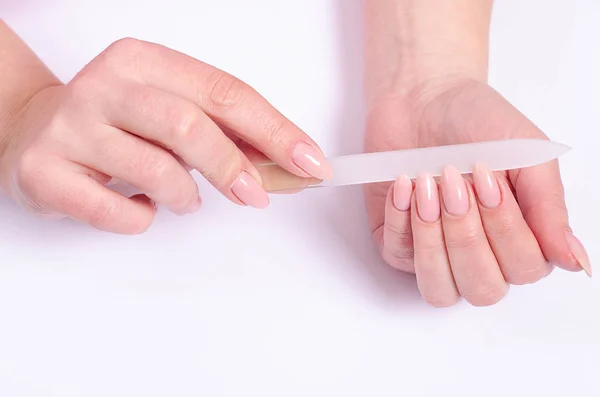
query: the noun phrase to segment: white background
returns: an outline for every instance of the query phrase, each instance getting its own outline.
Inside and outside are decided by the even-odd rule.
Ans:
[[[9,396],[116,396],[435,396],[453,393],[463,396],[600,396],[600,294],[597,281],[559,270],[535,286],[513,287],[506,300],[490,308],[473,308],[464,303],[450,309],[432,310],[420,298],[413,279],[383,265],[370,239],[360,188],[325,189],[272,199],[272,206],[266,211],[235,207],[199,178],[205,206],[197,215],[180,218],[162,210],[150,231],[139,237],[110,236],[71,222],[48,223],[33,219],[6,201],[0,201],[0,397]],[[160,42],[238,75],[263,93],[271,102],[318,141],[329,156],[361,151],[363,116],[362,94],[361,5],[360,0],[203,0],[0,0],[1,14],[65,82],[112,41],[125,36]],[[556,140],[574,147],[561,161],[573,228],[588,248],[593,265],[600,255],[597,242],[600,111],[599,1],[595,0],[559,1],[535,0],[498,0],[493,23],[491,83]]]

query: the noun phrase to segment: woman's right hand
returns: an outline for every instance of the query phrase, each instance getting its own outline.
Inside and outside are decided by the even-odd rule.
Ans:
[[[237,144],[242,142],[257,150],[286,170],[300,177],[330,178],[331,170],[316,143],[249,86],[231,75],[183,54],[159,45],[133,39],[123,39],[112,44],[91,62],[67,84],[48,87],[37,93],[21,110],[5,132],[5,145],[0,162],[0,187],[24,207],[40,215],[72,218],[106,231],[123,234],[136,234],[145,231],[154,220],[155,202],[180,215],[198,210],[201,202],[196,183],[186,168],[196,169],[217,189],[234,203],[262,208],[270,203],[257,169]],[[113,177],[140,190],[143,194],[127,198],[105,187]]]

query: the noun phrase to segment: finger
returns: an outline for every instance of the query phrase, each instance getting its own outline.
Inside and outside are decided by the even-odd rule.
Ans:
[[[369,218],[369,229],[371,230],[373,238],[378,245],[381,246],[383,239],[383,231],[385,220],[385,211],[380,210],[385,207],[388,195],[393,183],[384,182],[382,183],[377,183],[365,184],[363,192],[365,200],[365,204]]]
[[[564,198],[564,192],[557,160],[553,162],[520,170],[511,174],[511,181],[517,193],[517,199],[525,219],[533,232],[547,260],[569,271],[577,271],[584,270],[591,276],[590,261],[582,244],[572,233],[569,223],[568,215]]]
[[[453,305],[459,300],[460,296],[454,280],[446,250],[440,217],[440,204],[438,187],[435,181],[431,176],[422,174],[418,177],[415,186],[415,193],[412,200],[411,211],[411,218],[414,252],[414,264],[418,287],[425,300],[434,307],[447,307]]]
[[[526,222],[506,180],[500,176],[496,177],[484,164],[477,164],[473,171],[473,177],[475,190],[480,213],[487,238],[507,283],[516,285],[533,283],[550,274],[552,267],[545,259],[535,237]]]
[[[123,130],[128,131],[152,142],[158,142],[182,159],[184,163],[198,170],[208,181],[233,202],[264,209],[270,202],[263,188],[260,173],[232,141],[227,137],[211,119],[192,103],[186,100],[151,87],[140,85],[129,85],[118,90],[113,100],[105,105],[105,114],[111,124]],[[194,182],[191,176],[180,174],[178,183],[183,183],[183,179]],[[191,187],[184,191],[174,193],[180,194],[190,194]]]
[[[113,177],[134,187],[143,192],[157,203],[165,206],[175,213],[182,214],[195,212],[200,208],[201,202],[198,191],[198,187],[192,176],[185,169],[180,162],[164,149],[142,139],[113,127],[107,127],[93,135],[90,145],[80,147],[70,155],[73,160],[88,167]]]
[[[272,194],[294,194],[300,192],[310,185],[315,185],[321,183],[321,179],[300,177],[287,171],[276,164],[255,148],[243,141],[239,141],[236,144],[249,160],[259,171],[263,188],[268,192]]]
[[[128,198],[105,187],[97,181],[87,175],[75,173],[68,169],[62,170],[56,169],[52,177],[52,185],[38,190],[37,201],[45,208],[52,212],[58,213],[89,225],[100,230],[120,234],[133,235],[145,232],[151,225],[154,219],[156,211],[154,205],[148,197],[141,195]]]
[[[477,306],[491,305],[500,301],[505,295],[508,288],[492,250],[487,240],[471,185],[465,181],[461,174],[453,167],[446,167],[441,178],[442,194],[442,222],[445,241],[453,275],[460,294],[471,304]]]
[[[121,41],[110,47],[104,55],[109,58],[117,60],[113,69],[123,77],[169,92],[193,102],[218,123],[230,129],[288,171],[300,176],[311,176],[321,179],[328,179],[331,175],[331,170],[321,150],[311,138],[273,107],[270,103],[251,87],[237,78],[214,67],[181,53],[157,44],[130,39]]]
[[[414,264],[414,255],[412,234],[410,216],[410,210],[412,197],[413,187],[412,181],[406,176],[400,176],[389,189],[385,206],[385,222],[383,228],[383,235],[382,244],[380,248],[383,259],[390,265],[400,270],[411,273],[415,273]]]

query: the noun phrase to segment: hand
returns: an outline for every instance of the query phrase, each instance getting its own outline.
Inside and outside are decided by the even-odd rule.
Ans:
[[[0,187],[21,205],[37,214],[54,217],[70,217],[106,231],[127,234],[142,233],[152,224],[155,212],[154,203],[160,204],[179,214],[194,212],[200,207],[201,201],[196,183],[188,171],[191,167],[197,170],[224,195],[234,203],[262,208],[268,205],[269,199],[262,186],[261,175],[239,146],[245,145],[263,154],[287,171],[299,177],[327,179],[331,172],[318,146],[304,133],[275,109],[254,90],[236,78],[211,66],[159,45],[132,39],[123,39],[113,44],[91,62],[68,84],[48,87],[35,94],[21,110],[0,138],[9,143],[0,152]],[[138,188],[143,194],[127,198],[105,187],[112,177]]]
[[[464,178],[452,168],[447,168],[439,184],[430,177],[421,174],[414,184],[405,177],[398,178],[395,184],[379,184],[366,187],[366,197],[371,229],[385,261],[398,269],[416,274],[419,289],[426,301],[437,308],[453,305],[462,297],[476,306],[494,304],[504,297],[510,285],[533,283],[550,274],[554,264],[570,271],[589,270],[589,261],[582,244],[571,234],[558,164],[554,162],[508,173],[490,173],[483,164],[476,167],[472,177]],[[457,79],[423,83],[419,88],[403,94],[377,99],[369,112],[367,122],[366,150],[370,152],[514,138],[548,139],[534,124],[485,83],[470,79]]]

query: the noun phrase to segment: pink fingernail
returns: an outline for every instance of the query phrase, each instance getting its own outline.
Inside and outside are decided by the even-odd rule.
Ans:
[[[297,166],[311,176],[323,180],[330,179],[332,175],[332,171],[331,167],[323,155],[315,148],[303,142],[301,142],[296,145],[292,154],[292,159]]]
[[[573,255],[579,264],[589,277],[592,277],[592,273],[591,264],[587,253],[582,243],[571,233],[567,230],[566,235],[567,241],[569,245]]]
[[[449,214],[457,216],[463,215],[467,213],[469,206],[469,200],[465,182],[462,176],[456,168],[448,165],[444,170],[442,175],[441,182],[442,194],[446,210]]]
[[[245,171],[242,171],[231,187],[233,193],[245,204],[253,207],[262,209],[267,207],[269,204],[269,198],[266,192],[262,189],[251,175]]]
[[[484,164],[476,164],[473,170],[473,175],[474,183],[478,198],[482,205],[487,208],[495,208],[501,203],[501,195],[497,180],[492,171]]]
[[[394,185],[393,196],[393,203],[396,208],[401,211],[407,211],[410,207],[413,188],[411,180],[406,176],[403,175],[397,178]]]
[[[434,179],[429,174],[420,174],[417,179],[416,184],[416,194],[417,208],[419,216],[424,222],[432,223],[437,221],[440,216],[440,206],[438,188]]]

